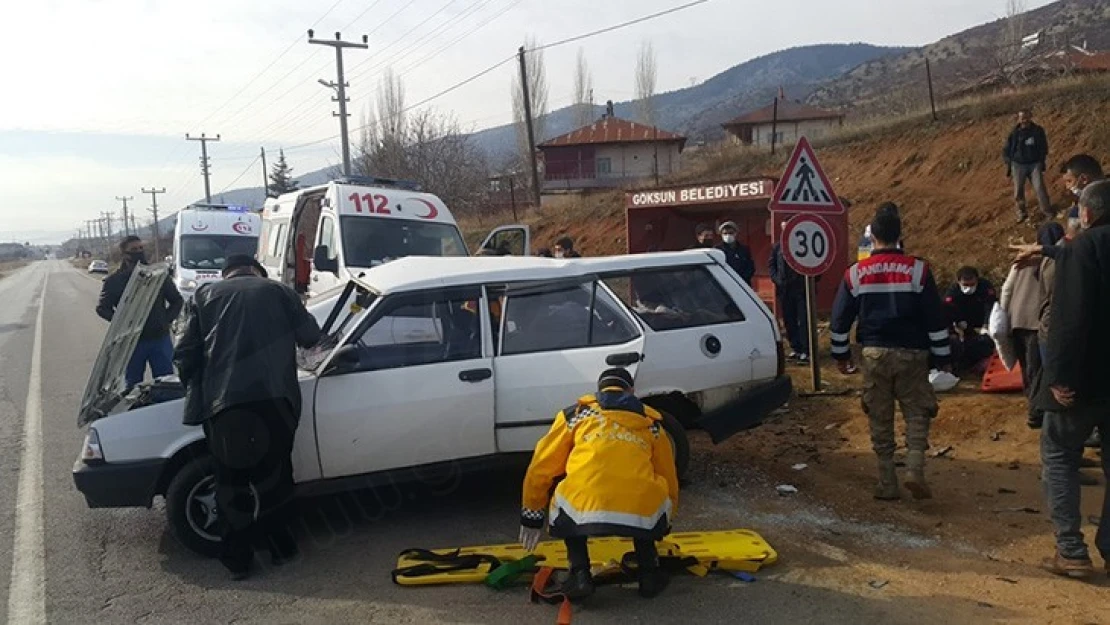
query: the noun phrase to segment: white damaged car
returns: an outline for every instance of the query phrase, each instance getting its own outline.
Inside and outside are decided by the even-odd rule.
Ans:
[[[637,394],[664,413],[681,473],[690,459],[685,427],[703,428],[716,443],[756,424],[787,401],[792,391],[775,318],[755,294],[727,265],[721,251],[699,251],[566,260],[527,257],[405,258],[368,270],[363,278],[318,298],[310,308],[331,336],[330,347],[302,351],[299,377],[304,403],[292,456],[299,496],[366,488],[385,480],[426,479],[440,469],[456,473],[505,461],[510,454],[529,454],[558,411],[594,389],[597,375],[607,367],[624,366],[635,375]],[[166,268],[158,264],[135,272],[104,341],[83,400],[78,423],[88,429],[73,471],[74,482],[91,507],[150,507],[155,496],[164,496],[169,524],[180,541],[198,553],[213,554],[218,548],[211,462],[201,428],[182,425],[184,389],[172,376],[125,390],[124,371]]]

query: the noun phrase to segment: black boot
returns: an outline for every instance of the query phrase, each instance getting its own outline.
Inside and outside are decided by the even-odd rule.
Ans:
[[[566,597],[573,602],[580,601],[594,594],[595,588],[591,574],[590,569],[575,569],[570,571],[567,579],[563,582],[561,590]]]
[[[666,572],[657,568],[640,571],[638,583],[638,592],[641,597],[652,599],[662,593],[669,583],[669,577]]]

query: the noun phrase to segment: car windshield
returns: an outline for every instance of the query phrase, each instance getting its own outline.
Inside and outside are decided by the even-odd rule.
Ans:
[[[181,267],[185,269],[222,269],[226,259],[230,256],[235,254],[254,256],[257,251],[257,238],[253,237],[222,235],[190,235],[181,237]]]
[[[457,227],[453,224],[433,223],[385,218],[351,217],[341,217],[343,249],[346,265],[353,267],[373,267],[388,261],[407,256],[467,256],[467,251]]]

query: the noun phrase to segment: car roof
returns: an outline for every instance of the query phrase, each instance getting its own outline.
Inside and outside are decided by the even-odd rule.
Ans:
[[[724,262],[723,252],[716,250],[693,250],[682,252],[653,253],[593,258],[557,259],[530,256],[474,257],[404,257],[367,270],[358,280],[365,285],[382,294],[478,284],[521,282],[535,282],[616,272],[703,265]]]

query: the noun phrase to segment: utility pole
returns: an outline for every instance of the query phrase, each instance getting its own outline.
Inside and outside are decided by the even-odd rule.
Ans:
[[[260,147],[261,158],[263,179],[263,206],[265,201],[269,196],[268,181],[268,171],[266,159],[266,155],[264,147]]]
[[[201,160],[201,168],[204,180],[206,203],[211,204],[210,179],[210,165],[207,153],[207,142],[220,142],[220,135],[218,134],[213,138],[208,137],[202,132],[200,137],[191,137],[187,132],[185,140],[198,141],[201,143],[201,149],[202,153]]]
[[[349,48],[368,49],[368,35],[362,35],[362,43],[342,41],[340,32],[335,32],[335,41],[314,39],[314,30],[308,29],[308,43],[333,47],[336,52],[337,82],[331,83],[322,79],[318,81],[325,86],[334,89],[338,95],[332,100],[338,102],[339,112],[332,115],[339,116],[344,175],[351,176],[351,164],[347,120],[348,116],[346,90],[347,84],[344,79],[343,48]]]
[[[540,185],[531,104],[530,98],[529,79],[526,63],[526,48],[522,45],[518,50],[518,55],[520,68],[524,114],[527,133],[532,179],[532,193],[535,206],[539,208],[541,201]]]
[[[166,192],[166,188],[158,189],[152,187],[151,189],[141,188],[142,192],[151,195],[152,206],[150,210],[153,216],[152,231],[154,254],[154,261],[159,261],[162,257],[160,253],[160,235],[158,217],[157,195]]]
[[[938,121],[935,102],[930,59],[926,56],[925,63],[929,90],[929,94],[932,112],[932,118],[934,122]]]
[[[126,235],[131,235],[131,223],[129,219],[129,215],[127,202],[134,199],[133,197],[124,197],[116,196],[115,200],[121,201],[123,206],[122,210],[123,214],[123,222],[124,224],[123,229]]]

